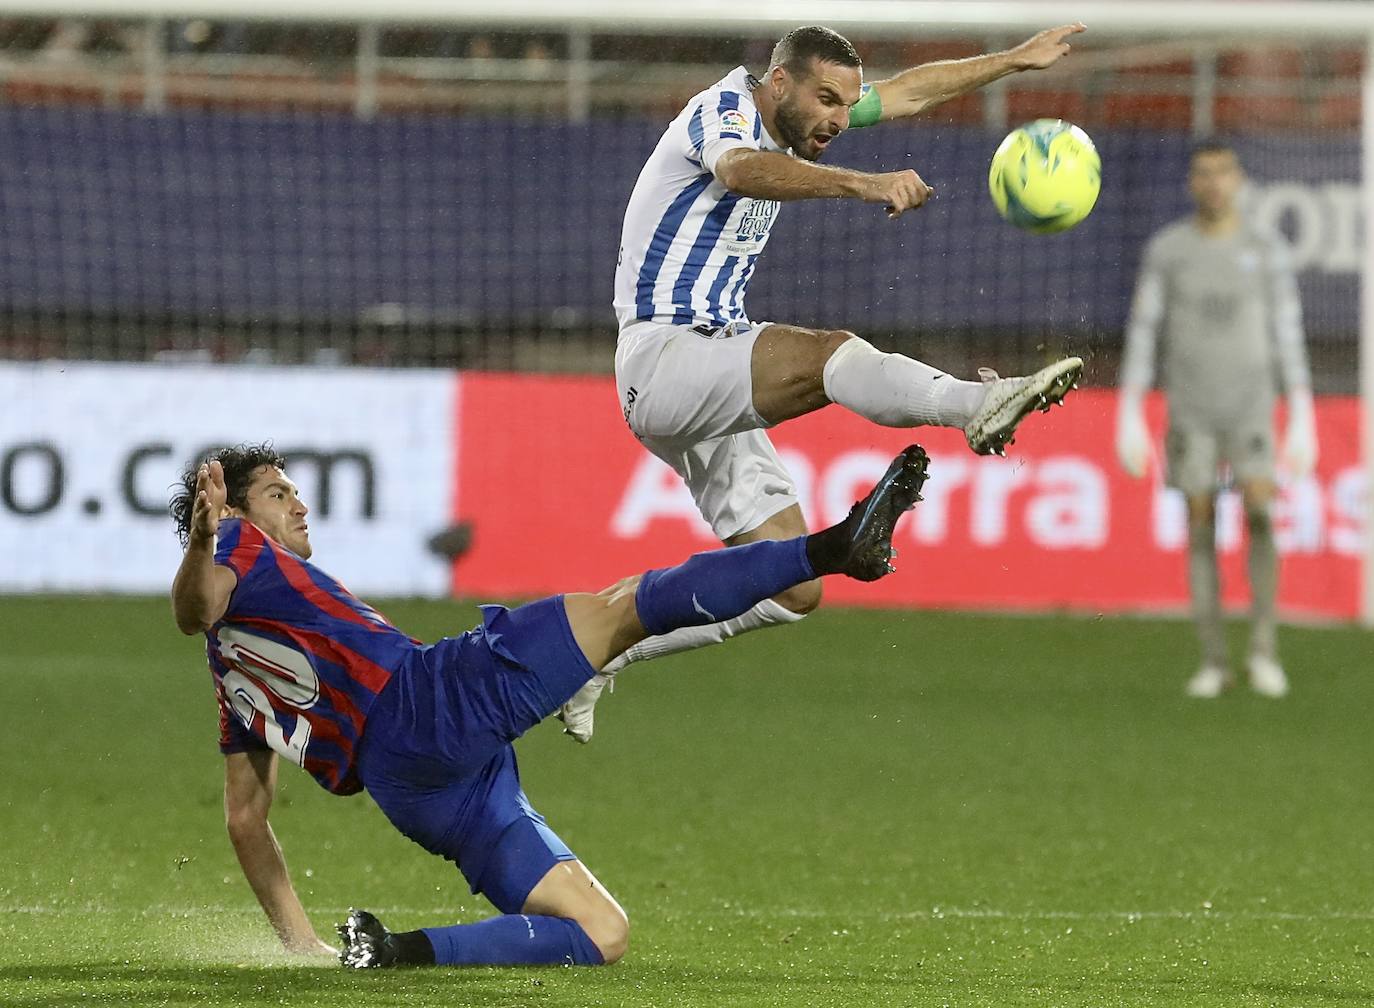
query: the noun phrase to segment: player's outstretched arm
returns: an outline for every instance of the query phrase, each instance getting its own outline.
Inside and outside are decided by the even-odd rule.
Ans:
[[[716,161],[714,175],[729,191],[747,197],[785,201],[816,198],[853,198],[885,206],[891,218],[922,206],[934,191],[912,170],[883,173],[868,173],[810,163],[776,152],[737,148],[725,152]]]
[[[1081,22],[1044,30],[1009,50],[960,60],[940,61],[911,68],[890,79],[874,82],[881,108],[879,121],[912,116],[1013,73],[1050,67],[1071,50],[1068,38],[1087,29]]]
[[[197,484],[186,551],[174,579],[172,597],[175,621],[181,631],[188,635],[204,632],[223,616],[237,581],[232,570],[214,564],[217,528],[227,500],[222,465],[217,461],[202,465],[197,475]]]
[[[225,760],[225,811],[228,833],[243,872],[278,937],[289,952],[305,955],[337,955],[336,950],[317,936],[290,881],[284,857],[267,819],[276,786],[277,756],[269,750],[227,754]]]

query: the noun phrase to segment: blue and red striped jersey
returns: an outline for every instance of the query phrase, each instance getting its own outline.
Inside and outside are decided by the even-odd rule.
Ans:
[[[354,767],[355,752],[373,701],[394,673],[422,647],[331,577],[282,546],[245,519],[221,520],[215,563],[229,567],[239,578],[224,617],[206,632],[208,659],[220,706],[221,752],[270,749],[307,770],[324,787],[335,794],[352,794],[362,789]]]

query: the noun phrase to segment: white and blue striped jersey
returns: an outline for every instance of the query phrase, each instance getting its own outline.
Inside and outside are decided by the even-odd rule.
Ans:
[[[780,206],[777,201],[745,197],[728,191],[712,174],[718,158],[730,148],[781,151],[764,128],[752,98],[748,72],[741,66],[714,85],[694,97],[668,127],[639,175],[625,214],[615,282],[614,305],[621,328],[639,319],[685,325],[745,322],[744,294]]]

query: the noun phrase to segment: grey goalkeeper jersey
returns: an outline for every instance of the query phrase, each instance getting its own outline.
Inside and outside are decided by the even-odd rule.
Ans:
[[[1296,279],[1282,241],[1241,227],[1233,236],[1205,236],[1191,217],[1171,224],[1156,234],[1146,246],[1127,329],[1120,384],[1125,388],[1148,389],[1153,383],[1156,354],[1160,359],[1160,384],[1168,399],[1172,418],[1223,423],[1272,411],[1279,380],[1285,390],[1310,387]]]

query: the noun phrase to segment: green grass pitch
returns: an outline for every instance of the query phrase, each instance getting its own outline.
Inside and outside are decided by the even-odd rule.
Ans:
[[[519,745],[526,786],[535,804],[629,910],[631,953],[616,968],[353,973],[280,955],[234,860],[222,827],[214,706],[198,643],[174,632],[165,600],[0,598],[0,706],[4,715],[0,899],[0,1005],[24,1008],[76,1005],[503,1006],[1126,1006],[1349,1005],[1374,1000],[1373,636],[1353,629],[1287,629],[1281,637],[1295,692],[1279,703],[1237,691],[1215,702],[1187,701],[1180,692],[1195,653],[1184,622],[823,611],[799,625],[629,671],[600,709],[598,739],[584,749],[545,724]],[[399,928],[474,919],[488,912],[448,866],[396,835],[365,798],[335,799],[288,767],[273,821],[312,919],[324,935],[351,905],[368,906]],[[429,639],[475,623],[471,607],[410,602],[381,607],[406,630]]]

